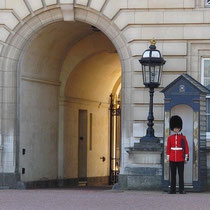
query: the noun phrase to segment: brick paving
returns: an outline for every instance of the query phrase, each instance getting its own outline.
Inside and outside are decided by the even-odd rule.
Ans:
[[[107,188],[76,188],[74,189],[46,189],[24,190],[0,190],[0,210],[74,210],[131,210],[166,210],[170,209],[171,210],[210,210],[210,192],[196,193],[188,193],[184,195],[177,194],[175,195],[168,195],[167,193],[160,191],[118,191]]]

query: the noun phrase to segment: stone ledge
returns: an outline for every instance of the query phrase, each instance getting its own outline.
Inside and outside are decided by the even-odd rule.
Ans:
[[[119,175],[119,182],[113,188],[113,189],[122,190],[161,190],[161,183],[162,175],[150,175],[152,176],[144,175],[129,175],[125,174],[127,175]]]
[[[0,173],[0,188],[6,189],[7,188],[13,189],[17,188],[17,184],[20,179],[20,175],[19,173],[15,174],[17,173]]]

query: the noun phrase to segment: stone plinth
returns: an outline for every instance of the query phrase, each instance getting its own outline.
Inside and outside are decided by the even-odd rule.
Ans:
[[[142,142],[141,143],[137,143],[132,147],[126,148],[126,150],[129,154],[129,164],[125,167],[124,174],[120,174],[119,178],[119,182],[117,186],[114,187],[121,189],[144,190],[157,190],[161,189],[162,170],[161,159],[162,147],[160,143]]]

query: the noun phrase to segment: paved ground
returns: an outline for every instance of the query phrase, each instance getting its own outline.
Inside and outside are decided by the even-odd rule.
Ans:
[[[177,194],[175,195],[169,195],[165,192],[139,191],[116,191],[108,189],[92,188],[79,188],[77,189],[52,189],[20,190],[0,190],[0,209],[3,210],[72,210],[96,210],[100,209],[105,210],[153,210],[201,210],[210,210],[210,192],[206,193],[188,193],[184,195]]]

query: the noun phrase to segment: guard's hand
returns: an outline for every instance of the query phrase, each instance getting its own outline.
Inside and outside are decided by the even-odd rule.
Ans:
[[[184,159],[185,165],[189,160],[189,159],[187,155],[186,154],[185,161]]]
[[[166,162],[169,163],[169,155],[166,155]]]

